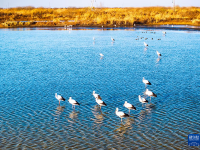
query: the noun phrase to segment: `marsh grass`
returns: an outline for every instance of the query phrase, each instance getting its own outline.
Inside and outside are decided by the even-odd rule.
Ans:
[[[113,25],[122,26],[134,26],[134,24],[152,25],[157,24],[183,24],[196,25],[200,25],[200,7],[180,7],[176,6],[175,12],[172,7],[155,7],[133,8],[52,8],[47,8],[21,7],[5,9],[0,9],[0,18],[1,26],[5,27],[26,26],[62,26],[66,25],[83,26],[115,26]]]

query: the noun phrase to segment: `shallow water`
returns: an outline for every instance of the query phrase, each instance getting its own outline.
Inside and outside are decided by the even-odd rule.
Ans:
[[[0,149],[93,149],[180,149],[196,149],[200,147],[188,147],[188,134],[200,134],[200,93],[200,57],[199,53],[200,47],[199,43],[200,35],[198,31],[190,32],[184,31],[160,30],[149,31],[142,29],[132,30],[128,29],[116,30],[38,30],[34,29],[28,30],[20,28],[15,30],[9,29],[0,29],[0,65],[1,69],[0,78],[1,86],[0,103]],[[157,98],[152,98],[150,103],[142,106],[138,99],[138,95],[143,95],[146,86],[142,83],[143,76],[153,84],[147,87],[157,94]],[[123,123],[114,113],[117,106],[120,111],[129,112],[123,105],[125,101],[133,104],[138,110],[131,110],[130,117],[123,119]],[[67,99],[71,96],[81,104],[73,110],[71,104],[62,101],[60,106],[55,97],[55,93],[60,94]],[[92,94],[94,90],[101,95],[102,98],[107,105],[100,110]],[[156,49],[162,54],[161,59],[157,58]],[[150,44],[146,50],[144,46],[144,42]],[[100,58],[99,53],[103,53],[104,57]],[[165,36],[161,33],[164,31],[168,32]],[[145,38],[136,40],[137,36]],[[115,42],[110,41],[112,36],[115,40]]]

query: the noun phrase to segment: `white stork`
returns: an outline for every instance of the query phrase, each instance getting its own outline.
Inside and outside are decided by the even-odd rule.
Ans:
[[[60,101],[65,101],[65,97],[64,99],[61,95],[57,95],[57,93],[55,93],[55,98],[59,101],[59,105],[60,105]]]
[[[144,42],[145,47],[149,46],[148,45],[148,44]]]
[[[142,81],[145,85],[145,89],[147,85],[151,85],[151,83],[143,77]]]
[[[150,96],[150,102],[151,100],[152,95],[153,97],[157,97],[157,95],[151,91],[147,89],[146,90],[144,94]]]
[[[161,52],[160,54],[157,50],[156,52],[159,58],[160,55],[161,57]]]
[[[100,110],[101,108],[101,106],[107,106],[105,102],[100,99],[96,98],[96,102],[100,105]]]
[[[102,57],[104,56],[102,53],[98,54]]]
[[[137,109],[132,105],[133,104],[127,103],[127,102],[126,100],[123,106],[129,109],[129,115],[130,113],[130,109],[135,110]]]
[[[75,109],[75,105],[81,105],[75,100],[71,98],[73,97],[70,97],[68,101],[69,101],[70,104],[72,104],[72,109],[74,105],[74,109]]]
[[[148,103],[148,101],[144,98],[139,95],[139,97],[138,95],[139,100],[142,104],[143,106],[143,103]]]
[[[107,106],[105,102],[102,101],[102,99],[99,94],[95,93],[95,91],[93,91],[93,95],[95,98],[96,102],[100,105],[100,110],[101,108],[101,106]]]
[[[99,99],[102,100],[102,99],[99,94],[95,93],[95,91],[93,91],[93,97],[94,95],[95,99]]]
[[[129,117],[129,115],[121,111],[120,110],[119,112],[117,107],[115,112],[117,116],[121,118],[121,122],[122,122],[122,118],[127,117]]]

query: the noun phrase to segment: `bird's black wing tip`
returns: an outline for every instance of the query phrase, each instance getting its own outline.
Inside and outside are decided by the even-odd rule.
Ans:
[[[125,117],[129,117],[129,115],[127,114],[125,114]]]

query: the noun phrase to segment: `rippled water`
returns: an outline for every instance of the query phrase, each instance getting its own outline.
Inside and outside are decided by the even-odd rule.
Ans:
[[[1,70],[0,77],[1,86],[0,103],[0,149],[108,149],[197,149],[200,147],[188,147],[188,134],[200,134],[200,57],[199,53],[200,47],[199,42],[200,36],[200,32],[193,32],[165,30],[167,32],[166,37],[162,33],[163,30],[154,30],[155,34],[145,29],[129,30],[131,29],[115,30],[35,30],[17,29],[18,31],[10,29],[0,29],[0,66]],[[151,103],[142,106],[138,99],[138,95],[142,95],[145,90],[145,86],[142,82],[143,76],[153,84],[147,87],[157,94],[157,98],[152,98]],[[120,110],[128,113],[128,109],[122,106],[126,100],[138,109],[131,111],[129,118],[124,118],[122,124],[119,117],[115,116],[115,110],[117,106]],[[71,104],[62,101],[60,106],[55,97],[55,93],[60,94],[67,99],[71,96],[81,104],[73,110]],[[107,105],[100,110],[92,94],[94,90],[101,95],[102,98]],[[157,58],[156,49],[162,54],[161,60]],[[145,49],[143,42],[149,43],[149,47]],[[98,53],[103,53],[104,57],[101,59]],[[136,40],[137,36],[145,38]],[[112,36],[115,40],[115,42],[110,41]]]

